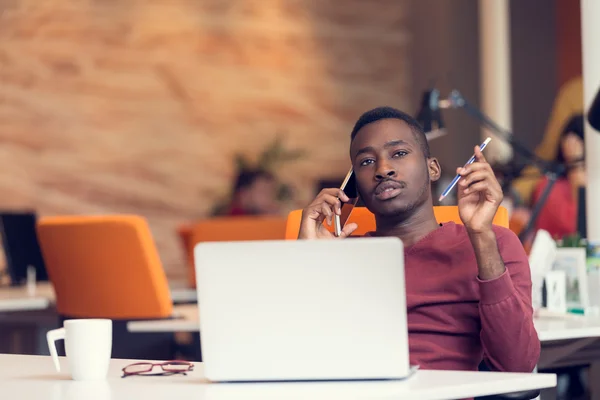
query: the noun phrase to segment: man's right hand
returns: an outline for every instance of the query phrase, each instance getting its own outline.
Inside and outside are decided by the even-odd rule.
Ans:
[[[310,205],[303,210],[298,239],[329,239],[337,237],[332,233],[323,225],[323,221],[327,220],[328,225],[332,225],[335,214],[341,215],[341,201],[347,202],[349,199],[341,189],[332,188],[334,189],[323,189],[317,196]],[[350,236],[353,231],[357,229],[358,225],[354,223],[350,223],[343,227],[340,238],[344,238]]]

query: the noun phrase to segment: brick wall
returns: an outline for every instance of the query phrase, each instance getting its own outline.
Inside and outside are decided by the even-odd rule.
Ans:
[[[407,56],[411,37],[406,29],[410,2],[393,0],[348,0],[341,2],[293,0],[188,0],[0,0],[0,205],[0,209],[34,207],[43,215],[65,214],[134,213],[147,217],[169,276],[184,276],[183,257],[174,231],[179,223],[203,216],[228,189],[234,170],[232,155],[241,151],[253,157],[279,133],[284,134],[287,147],[307,149],[310,155],[279,170],[280,177],[296,185],[298,205],[311,198],[316,179],[343,175],[347,168],[348,135],[354,121],[364,110],[382,103],[404,108],[413,106],[408,97],[410,78]]]

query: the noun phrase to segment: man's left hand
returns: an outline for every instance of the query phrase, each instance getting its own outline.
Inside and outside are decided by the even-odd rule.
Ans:
[[[458,185],[458,205],[460,217],[468,232],[474,234],[491,231],[493,219],[503,198],[502,190],[489,163],[486,160],[478,146],[474,148],[475,162],[462,168],[457,168],[457,173],[461,175]]]

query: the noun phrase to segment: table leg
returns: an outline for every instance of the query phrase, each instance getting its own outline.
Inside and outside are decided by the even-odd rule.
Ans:
[[[543,389],[540,396],[540,400],[556,400],[557,398],[557,391],[556,387],[553,388]]]
[[[596,398],[600,398],[600,361],[595,361],[590,363],[588,375],[588,381],[590,393],[590,398],[594,399]]]

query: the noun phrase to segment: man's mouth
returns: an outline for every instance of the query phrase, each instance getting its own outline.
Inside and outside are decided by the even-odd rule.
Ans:
[[[401,183],[394,181],[389,180],[380,183],[375,189],[374,194],[376,199],[381,200],[387,200],[395,197],[399,195],[404,187]]]

